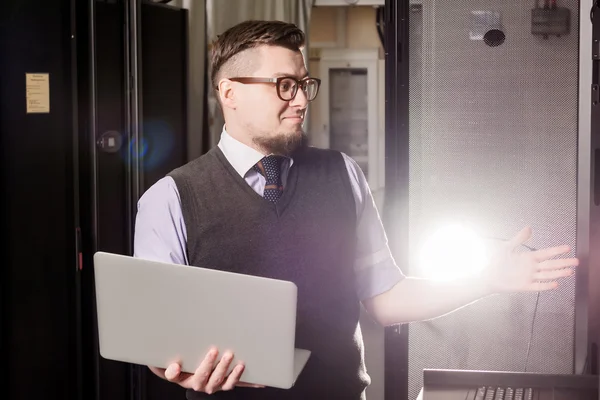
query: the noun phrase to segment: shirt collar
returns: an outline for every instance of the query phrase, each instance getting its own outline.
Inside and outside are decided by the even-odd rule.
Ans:
[[[239,141],[227,133],[227,132],[224,126],[223,128],[218,146],[221,150],[226,158],[232,166],[241,177],[245,177],[248,171],[259,161],[265,156],[258,151]],[[290,161],[288,166],[291,166],[293,162],[291,158],[285,157]],[[284,163],[284,165],[289,163]]]

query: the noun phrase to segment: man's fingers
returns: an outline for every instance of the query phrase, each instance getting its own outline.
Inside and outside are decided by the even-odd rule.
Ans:
[[[532,253],[533,257],[538,261],[544,261],[566,253],[571,250],[570,246],[566,245],[558,246],[537,250]]]
[[[236,386],[243,387],[253,387],[259,389],[259,388],[261,389],[265,387],[265,385],[257,385],[253,383],[239,382],[238,383]]]
[[[531,228],[529,227],[524,227],[521,231],[516,234],[513,238],[509,240],[508,244],[509,244],[510,249],[514,249],[516,248],[530,239],[532,232]]]
[[[181,368],[179,364],[175,363],[173,363],[168,366],[168,367],[164,372],[165,377],[168,381],[175,382],[180,380],[179,377],[181,372]]]
[[[244,382],[238,382],[236,385],[236,386],[241,387],[261,388],[265,388],[265,386],[263,385],[256,384],[252,384]]]
[[[228,390],[232,390],[239,382],[242,373],[244,369],[244,365],[243,364],[239,364],[234,367],[234,368],[223,385],[222,386],[222,390],[226,391]]]
[[[181,371],[181,366],[175,363],[168,366],[168,368],[163,370],[165,378],[169,381],[175,383],[181,383],[193,376],[192,374],[186,373]]]
[[[190,381],[191,388],[196,391],[203,391],[210,377],[215,364],[218,353],[217,349],[211,349],[203,360],[200,365],[196,370]]]
[[[225,380],[225,377],[229,368],[229,366],[233,358],[233,354],[230,352],[225,352],[223,356],[214,370],[211,375],[205,387],[205,393],[211,394],[217,391]]]
[[[570,269],[565,269],[563,270],[540,271],[534,274],[534,280],[539,281],[546,281],[558,279],[570,276],[575,272]]]
[[[211,394],[219,390],[231,390],[238,386],[243,387],[260,388],[264,388],[264,385],[252,384],[239,381],[244,370],[243,362],[236,365],[227,377],[227,373],[234,357],[231,352],[226,352],[215,368],[214,366],[218,355],[218,350],[214,349],[209,352],[193,375],[181,371],[181,366],[176,363],[171,364],[165,369],[154,368],[157,370],[164,371],[164,375],[167,380],[171,382],[178,383],[184,387],[193,389],[195,391]]]
[[[542,271],[547,270],[559,269],[571,267],[575,267],[579,265],[579,260],[576,258],[569,258],[565,259],[561,259],[547,260],[542,262],[538,264],[538,269]]]

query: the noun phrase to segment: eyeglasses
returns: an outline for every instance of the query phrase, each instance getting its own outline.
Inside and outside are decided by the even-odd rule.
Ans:
[[[301,80],[298,80],[292,77],[264,78],[250,77],[238,77],[234,78],[228,78],[233,81],[245,84],[258,83],[275,83],[278,96],[282,101],[290,101],[294,99],[300,87],[309,102],[315,99],[320,88],[321,80],[317,78],[312,78],[308,77]]]

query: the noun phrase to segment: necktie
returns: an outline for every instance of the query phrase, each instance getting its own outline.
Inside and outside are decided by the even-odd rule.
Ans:
[[[283,190],[281,179],[281,167],[284,157],[280,156],[271,155],[265,157],[253,167],[266,178],[266,180],[263,197],[268,200],[274,203],[278,201],[282,194]]]

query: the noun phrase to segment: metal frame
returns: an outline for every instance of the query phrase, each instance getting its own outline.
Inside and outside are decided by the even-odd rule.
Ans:
[[[596,263],[592,262],[599,256],[589,244],[594,243],[593,235],[590,229],[593,221],[598,221],[598,211],[594,212],[593,199],[593,157],[594,149],[598,147],[597,139],[593,137],[591,127],[591,111],[590,106],[592,71],[591,46],[592,26],[588,15],[592,5],[592,0],[580,0],[579,19],[579,105],[578,128],[577,225],[577,257],[581,260],[576,277],[575,297],[574,360],[574,373],[582,373],[588,370],[589,337],[588,332],[590,323],[589,302],[591,298],[589,289],[590,285],[591,267]]]
[[[126,124],[128,141],[130,149],[127,153],[127,163],[129,170],[126,177],[127,181],[127,192],[126,196],[127,208],[127,247],[129,255],[133,255],[133,248],[136,206],[142,190],[143,174],[140,157],[143,145],[142,106],[141,82],[142,78],[141,60],[142,56],[141,31],[141,12],[142,0],[124,0],[125,25],[124,29],[125,53],[124,57],[125,63],[125,83],[124,92],[126,100]],[[145,380],[145,375],[140,366],[129,365],[129,382],[131,399],[142,399]]]
[[[409,47],[408,42],[410,1],[406,0],[386,0],[384,13],[385,73],[386,81],[385,106],[385,205],[382,212],[390,247],[401,269],[406,270],[408,262],[409,194],[407,189],[409,184],[409,64]],[[385,328],[385,399],[408,399],[408,325],[398,325]]]
[[[88,18],[87,22],[88,36],[88,69],[89,73],[88,77],[88,91],[87,95],[89,119],[88,123],[89,135],[89,162],[90,172],[88,176],[92,181],[90,187],[90,209],[88,210],[90,217],[90,225],[89,227],[91,236],[88,240],[92,247],[93,253],[98,247],[98,207],[97,200],[98,196],[97,189],[98,185],[97,156],[96,138],[98,137],[97,124],[97,82],[96,59],[96,0],[88,0]],[[100,399],[100,356],[95,351],[93,355],[94,395],[94,399]],[[93,332],[93,343],[95,346],[98,342],[97,332]]]
[[[125,92],[127,101],[127,109],[126,118],[128,134],[128,143],[133,143],[133,148],[127,152],[127,163],[130,167],[130,172],[127,177],[128,181],[127,205],[128,215],[128,245],[129,253],[133,254],[133,234],[136,203],[140,196],[141,186],[143,179],[140,157],[143,138],[141,94],[141,28],[141,8],[142,0],[128,0],[124,1],[126,19],[125,38],[126,82]]]
[[[82,278],[81,273],[83,261],[83,250],[81,234],[80,193],[79,123],[78,82],[79,78],[77,42],[77,13],[76,0],[71,0],[69,12],[70,21],[69,28],[70,33],[71,55],[70,64],[71,72],[72,124],[73,183],[73,219],[75,250],[73,257],[75,268],[73,283],[74,283],[75,305],[75,327],[76,355],[75,353],[77,372],[75,379],[76,391],[76,399],[81,400],[84,398],[83,392],[84,388],[83,353],[82,320]]]
[[[576,316],[580,315],[576,332],[579,345],[575,349],[580,358],[586,355],[585,370],[590,373],[598,374],[598,342],[600,338],[600,248],[596,245],[600,240],[600,232],[597,227],[600,222],[600,34],[600,10],[597,0],[581,0],[580,58],[580,146],[582,159],[580,164],[582,183],[581,203],[579,204],[585,211],[589,211],[589,218],[587,222],[582,220],[582,235],[586,235],[589,254],[586,261],[585,278],[577,284],[583,298],[577,300]],[[590,20],[592,7],[594,22]],[[579,362],[577,373],[582,367]]]

